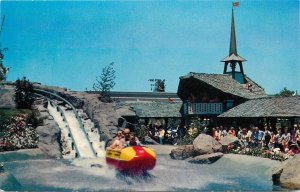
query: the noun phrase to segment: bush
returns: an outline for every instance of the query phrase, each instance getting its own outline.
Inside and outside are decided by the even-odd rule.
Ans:
[[[43,125],[43,120],[47,117],[41,118],[39,116],[39,112],[38,110],[34,110],[30,113],[29,114],[26,119],[26,123],[29,125],[30,125],[35,128],[41,125]]]
[[[33,86],[31,82],[30,84],[30,81],[25,78],[24,76],[22,80],[18,79],[16,82],[15,93],[15,101],[18,109],[31,109],[33,104],[34,99],[33,96]]]

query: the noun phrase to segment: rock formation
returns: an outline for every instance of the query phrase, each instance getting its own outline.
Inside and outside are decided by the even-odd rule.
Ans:
[[[218,152],[222,152],[222,145],[212,137],[209,135],[203,134],[199,134],[195,139],[193,142],[194,149],[195,153],[195,155],[200,155],[212,153]]]
[[[193,156],[194,154],[194,146],[192,145],[185,145],[181,146],[175,149],[172,149],[170,155],[172,159],[181,160],[183,160]]]
[[[59,127],[55,121],[54,121],[52,116],[48,113],[47,109],[42,106],[43,105],[38,105],[35,107],[39,110],[40,114],[40,117],[44,119],[44,122],[42,126],[37,126],[36,130],[39,136],[38,147],[38,148],[49,156],[55,158],[62,158],[60,142],[60,139],[61,131]]]
[[[14,99],[14,86],[10,85],[2,85],[4,86],[0,87],[0,108],[16,108],[16,105]]]
[[[223,147],[225,147],[229,145],[233,144],[240,141],[239,140],[237,137],[230,135],[226,135],[226,136],[221,138],[220,143]]]
[[[216,161],[223,156],[222,149],[222,145],[217,141],[209,135],[203,134],[199,134],[193,142],[193,145],[184,145],[179,147],[172,150],[171,151],[170,155],[172,159],[181,160],[185,160],[186,158],[188,162],[193,163],[212,163]]]
[[[194,157],[188,159],[188,162],[198,164],[210,164],[215,162],[223,156],[224,154],[220,152],[216,152],[218,153],[213,153],[209,154],[201,155]]]
[[[293,158],[287,160],[283,162],[277,167],[274,168],[272,172],[272,174],[273,184],[278,185],[282,186],[281,187],[293,190],[300,189],[300,153]]]

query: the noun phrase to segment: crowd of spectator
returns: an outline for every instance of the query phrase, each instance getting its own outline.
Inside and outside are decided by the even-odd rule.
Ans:
[[[221,126],[223,125],[212,127],[207,126],[204,124],[199,125],[195,125],[195,122],[191,122],[188,126],[181,124],[177,126],[170,126],[165,129],[161,126],[155,124],[151,124],[146,127],[146,134],[150,137],[157,142],[161,144],[169,144],[173,145],[182,144],[190,144],[200,133],[208,134],[218,141],[219,141],[224,137],[229,135],[237,137],[242,148],[258,148],[268,152],[274,152],[284,154],[291,156],[300,153],[300,123],[295,123],[292,127],[288,127],[274,128],[267,124],[262,127],[251,125],[247,127],[232,127],[234,126],[227,127]],[[190,143],[186,143],[186,138],[191,138],[188,140]]]
[[[238,127],[237,131],[233,126],[227,129],[222,126],[218,126],[212,129],[211,135],[218,141],[222,139],[225,135],[230,135],[238,137],[244,147],[248,147],[251,148],[255,147],[262,148],[267,151],[280,153],[285,154],[292,156],[296,154],[300,153],[300,123],[296,123],[298,124],[294,124],[292,128],[286,126],[281,128],[273,128],[267,124],[262,128],[252,125],[247,128]]]

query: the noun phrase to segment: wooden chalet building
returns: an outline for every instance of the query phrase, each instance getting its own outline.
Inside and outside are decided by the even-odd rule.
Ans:
[[[178,88],[177,95],[183,102],[181,110],[181,114],[187,121],[194,117],[215,117],[232,108],[248,100],[260,98],[267,96],[263,88],[256,83],[244,74],[243,64],[246,60],[239,55],[238,56],[237,50],[234,19],[234,13],[232,8],[232,14],[231,31],[229,55],[225,57],[222,61],[224,64],[224,69],[223,74],[213,74],[197,73],[191,72],[185,76],[181,76]]]

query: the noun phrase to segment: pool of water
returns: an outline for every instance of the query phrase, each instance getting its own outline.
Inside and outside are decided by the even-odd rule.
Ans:
[[[14,153],[7,155],[0,154],[0,160],[4,163],[5,175],[0,173],[0,188],[3,190],[16,191],[14,190],[39,191],[49,191],[53,190],[57,191],[78,190],[86,191],[97,190],[105,190],[109,191],[114,190],[139,191],[143,190],[158,191],[184,191],[211,190],[240,190],[255,191],[260,190],[267,191],[281,189],[272,185],[271,176],[271,168],[279,163],[269,160],[262,160],[254,157],[236,156],[233,155],[225,156],[215,163],[210,165],[200,164],[191,164],[185,161],[173,160],[166,154],[158,154],[156,168],[144,176],[129,176],[119,173],[112,169],[108,168],[105,164],[103,159],[98,159],[95,165],[102,165],[91,167],[90,165],[96,162],[86,159],[77,159],[75,163],[68,160],[45,159],[42,154],[29,155]]]

